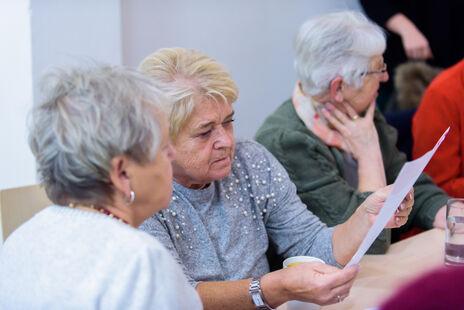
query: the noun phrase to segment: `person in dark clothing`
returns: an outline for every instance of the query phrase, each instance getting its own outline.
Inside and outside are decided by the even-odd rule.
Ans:
[[[460,21],[464,7],[464,1],[460,0],[359,0],[369,18],[376,22],[387,30],[387,48],[384,54],[385,61],[388,65],[388,72],[392,77],[396,66],[409,60],[424,60],[430,65],[447,68],[461,60],[464,55],[464,28]],[[393,84],[391,81],[383,84],[379,91],[379,97],[378,102],[379,108],[383,111],[393,91]]]

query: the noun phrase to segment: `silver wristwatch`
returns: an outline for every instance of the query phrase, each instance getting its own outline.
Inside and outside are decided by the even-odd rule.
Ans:
[[[249,289],[249,293],[252,300],[257,309],[264,310],[275,310],[269,306],[265,301],[262,292],[260,285],[260,279],[257,279],[253,278],[250,284]]]

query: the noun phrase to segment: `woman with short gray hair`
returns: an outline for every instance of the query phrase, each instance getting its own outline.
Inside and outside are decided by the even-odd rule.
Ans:
[[[361,13],[353,12],[345,12],[331,14],[318,18],[310,19],[303,24],[296,36],[294,45],[295,51],[294,67],[300,80],[303,92],[311,96],[315,96],[325,92],[328,88],[332,80],[339,76],[343,76],[345,84],[352,85],[357,89],[363,86],[364,74],[368,69],[370,61],[373,55],[382,55],[386,48],[385,35],[380,27],[368,21]]]
[[[4,309],[30,308],[67,309],[202,309],[198,295],[188,284],[181,270],[165,249],[156,239],[136,229],[146,219],[156,212],[168,207],[172,190],[172,175],[171,162],[176,155],[169,142],[167,121],[159,106],[167,100],[154,83],[138,73],[116,67],[103,66],[99,67],[57,70],[44,78],[45,99],[32,110],[30,127],[29,144],[37,162],[39,174],[48,196],[55,205],[44,209],[10,235],[3,246],[0,257],[0,303]]]
[[[380,27],[358,12],[345,11],[312,18],[302,25],[295,39],[295,67],[299,80],[294,88],[292,98],[284,103],[267,118],[255,136],[256,140],[265,146],[284,166],[298,189],[298,194],[307,207],[329,226],[345,222],[372,193],[388,184],[393,183],[406,160],[405,155],[396,149],[397,134],[395,129],[387,124],[380,112],[375,108],[379,85],[389,79],[382,55],[386,46],[384,33]],[[423,173],[414,187],[415,193],[415,206],[405,227],[394,231],[403,233],[414,225],[426,229],[444,226],[444,206],[448,197]],[[370,248],[369,253],[385,253],[391,241],[390,230],[384,230]]]

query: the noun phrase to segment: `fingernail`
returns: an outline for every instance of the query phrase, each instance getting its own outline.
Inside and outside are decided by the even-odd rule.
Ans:
[[[400,222],[400,218],[398,217],[396,217],[396,221],[395,219],[396,223],[398,223]]]
[[[322,108],[321,110],[322,114],[326,117],[331,115],[330,114],[329,112],[326,108]]]
[[[400,205],[400,210],[404,210],[405,209],[405,205],[406,204],[402,203]]]
[[[326,106],[329,110],[333,110],[335,107],[332,103],[328,102],[327,104],[326,102]]]
[[[399,210],[397,208],[395,212],[397,215],[399,212]]]
[[[412,200],[413,198],[413,196],[411,192],[409,195],[409,200]]]

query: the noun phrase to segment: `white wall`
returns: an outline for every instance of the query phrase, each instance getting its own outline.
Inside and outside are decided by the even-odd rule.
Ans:
[[[42,75],[54,66],[69,65],[92,64],[96,62],[102,62],[110,64],[120,65],[122,61],[121,34],[121,16],[119,0],[58,0],[31,0],[32,49],[33,63],[34,101],[36,104],[40,99],[39,82]]]
[[[36,183],[34,160],[27,145],[26,115],[33,103],[41,100],[38,88],[40,78],[51,66],[67,64],[87,64],[93,61],[128,65],[134,67],[148,54],[161,47],[178,46],[200,49],[229,68],[240,89],[239,101],[234,105],[237,112],[236,136],[251,137],[267,115],[291,94],[295,78],[292,66],[292,39],[299,25],[310,16],[349,7],[358,8],[357,0],[294,0],[290,1],[270,0],[174,0],[168,1],[154,0],[0,0],[0,136],[0,189],[26,185]]]
[[[169,1],[137,0],[122,0],[123,50],[123,64],[136,67],[144,57],[160,48],[177,46],[198,49],[211,56],[228,68],[239,87],[239,98],[235,104],[236,115],[235,136],[251,138],[265,118],[269,114],[291,95],[296,79],[293,69],[293,53],[292,46],[293,38],[299,26],[307,19],[312,16],[349,8],[359,9],[358,0],[294,0],[290,1],[272,0],[231,0],[227,1],[207,0],[173,0]]]
[[[0,79],[0,143],[1,147],[0,158],[0,189],[35,183],[35,167],[33,158],[26,141],[26,116],[33,99],[32,72],[32,63],[29,4],[29,0],[1,0],[0,5],[0,66],[1,70]]]
[[[53,66],[69,64],[91,64],[95,61],[119,65],[122,61],[120,0],[59,0],[0,0],[0,66],[1,70],[0,81],[0,141],[2,148],[0,154],[0,189],[27,185],[37,183],[34,159],[27,145],[26,115],[33,103],[37,103],[40,99],[39,85],[40,77]]]

